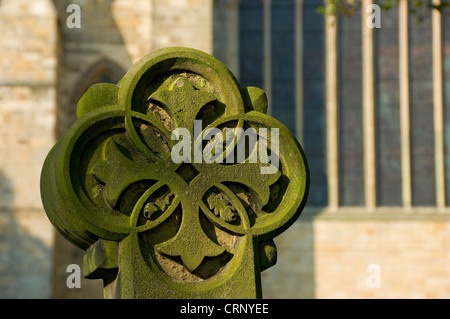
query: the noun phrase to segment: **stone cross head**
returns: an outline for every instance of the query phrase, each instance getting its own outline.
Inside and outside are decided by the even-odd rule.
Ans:
[[[116,85],[105,83],[92,85],[77,104],[77,120],[50,151],[43,167],[41,179],[42,201],[50,221],[65,238],[85,251],[83,270],[85,278],[104,279],[104,298],[261,298],[260,272],[276,263],[276,250],[273,239],[295,221],[305,205],[308,190],[309,178],[305,157],[297,140],[283,124],[266,114],[267,100],[264,91],[253,87],[241,88],[231,72],[220,62],[208,54],[189,48],[166,48],[154,52],[139,60]]]

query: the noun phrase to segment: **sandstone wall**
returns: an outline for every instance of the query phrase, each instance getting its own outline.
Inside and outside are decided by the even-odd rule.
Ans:
[[[39,181],[42,164],[48,152],[55,142],[54,133],[56,107],[55,98],[57,94],[57,37],[56,14],[49,0],[28,1],[24,0],[4,0],[0,6],[0,152],[0,298],[9,298],[50,297],[51,270],[53,230],[42,208],[39,190]]]
[[[278,264],[263,273],[262,280],[265,298],[426,298],[450,298],[450,221],[448,215],[429,208],[420,208],[410,211],[394,208],[382,208],[375,212],[370,212],[356,208],[347,208],[338,212],[306,210],[293,226],[275,240],[278,248]],[[379,276],[379,289],[373,279],[377,272]],[[371,265],[378,267],[379,272],[369,267]]]

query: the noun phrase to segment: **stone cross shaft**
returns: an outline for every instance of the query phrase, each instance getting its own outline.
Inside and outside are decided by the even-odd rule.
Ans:
[[[229,70],[212,56],[197,50],[185,48],[167,48],[153,52],[137,62],[117,84],[102,83],[91,86],[77,104],[77,120],[50,151],[43,167],[41,178],[42,201],[50,221],[63,236],[75,245],[85,250],[83,273],[86,278],[103,279],[105,298],[262,298],[260,272],[275,264],[277,255],[273,239],[293,223],[300,214],[306,202],[309,180],[305,156],[297,140],[283,124],[266,114],[267,98],[262,90],[252,87],[241,88]]]

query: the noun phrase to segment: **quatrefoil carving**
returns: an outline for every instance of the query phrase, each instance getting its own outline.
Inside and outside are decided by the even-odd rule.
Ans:
[[[157,51],[145,57],[134,66],[118,84],[98,84],[91,87],[78,103],[77,112],[78,119],[61,138],[49,154],[43,168],[41,182],[42,199],[49,218],[57,229],[72,243],[86,250],[100,241],[121,243],[132,251],[119,254],[117,267],[148,267],[143,273],[162,273],[154,277],[170,286],[170,282],[200,282],[218,277],[216,284],[235,279],[233,274],[243,267],[244,261],[251,253],[254,265],[250,268],[262,270],[274,263],[272,239],[296,220],[304,206],[308,190],[309,176],[303,151],[293,135],[283,124],[264,113],[267,108],[267,100],[263,91],[256,88],[241,88],[227,68],[214,58],[200,51],[184,48],[170,48]],[[275,173],[262,175],[261,168],[268,164],[247,160],[253,150],[247,146],[245,161],[227,163],[186,160],[177,163],[172,160],[171,153],[178,140],[173,139],[173,130],[185,127],[191,134],[191,153],[184,155],[193,159],[200,146],[200,152],[208,146],[208,141],[199,141],[194,126],[201,122],[201,133],[210,128],[222,130],[277,129],[278,146],[276,151],[271,149],[270,136],[264,136],[264,144],[280,162]],[[138,262],[134,266],[120,261],[121,255],[131,254]],[[223,149],[237,148],[238,143],[234,142]],[[262,146],[260,139],[254,148]]]

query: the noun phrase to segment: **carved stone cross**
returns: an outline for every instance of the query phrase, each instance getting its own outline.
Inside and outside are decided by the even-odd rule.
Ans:
[[[254,87],[241,88],[234,77],[224,65],[208,54],[188,48],[168,48],[153,52],[136,63],[117,85],[104,83],[93,85],[80,100],[77,107],[77,120],[50,151],[43,168],[41,179],[41,193],[45,209],[51,222],[69,241],[86,251],[83,269],[84,277],[104,279],[104,298],[261,298],[260,272],[276,263],[276,249],[272,239],[294,222],[303,209],[307,196],[309,180],[305,157],[296,139],[284,125],[266,114],[267,100],[263,91]]]

